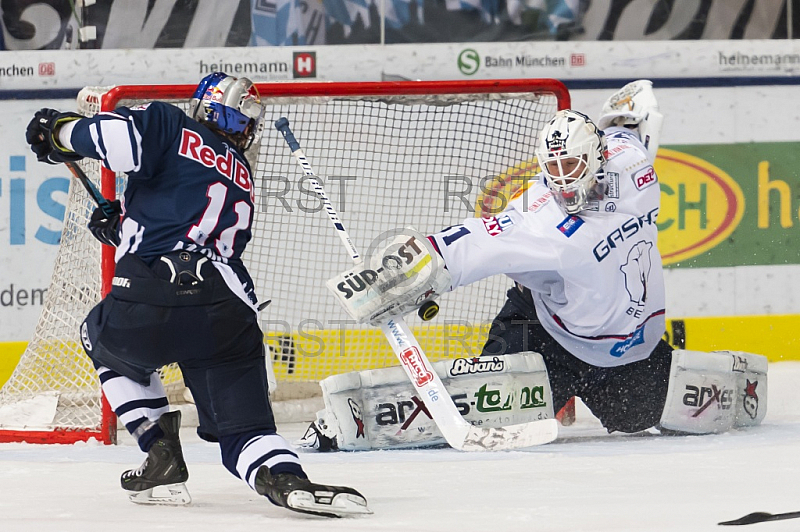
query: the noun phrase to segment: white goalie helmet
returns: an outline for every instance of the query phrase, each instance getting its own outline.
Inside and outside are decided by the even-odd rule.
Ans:
[[[655,159],[659,144],[660,134],[663,122],[663,116],[659,110],[659,106],[652,88],[652,80],[638,80],[627,84],[614,94],[604,103],[598,125],[602,130],[615,125],[637,130],[641,141],[651,158]]]
[[[545,126],[541,132],[536,155],[547,185],[552,192],[557,202],[570,214],[575,214],[585,207],[592,191],[597,185],[597,174],[606,160],[606,144],[603,134],[587,116],[579,112],[567,109],[557,112],[554,118]]]

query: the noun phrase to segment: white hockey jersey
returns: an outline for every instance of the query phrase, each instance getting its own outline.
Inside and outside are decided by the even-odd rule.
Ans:
[[[565,349],[584,362],[601,367],[619,366],[647,358],[665,331],[665,295],[662,264],[657,245],[656,221],[660,203],[660,188],[652,163],[637,136],[625,128],[613,127],[606,130],[608,158],[600,176],[605,184],[605,196],[589,203],[589,208],[576,215],[566,215],[542,180],[537,181],[524,193],[513,199],[502,213],[490,218],[471,218],[430,237],[438,248],[451,275],[453,289],[496,274],[504,274],[531,290],[538,317],[542,325]]]

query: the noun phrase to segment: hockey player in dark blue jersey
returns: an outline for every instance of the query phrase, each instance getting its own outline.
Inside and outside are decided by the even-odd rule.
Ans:
[[[257,304],[253,283],[241,258],[251,237],[254,203],[254,182],[245,152],[258,141],[262,131],[264,107],[251,80],[215,73],[202,79],[191,101],[189,114],[170,104],[159,102],[101,113],[91,118],[42,108],[27,127],[26,138],[39,161],[55,164],[88,157],[101,160],[105,167],[128,174],[128,182],[121,202],[114,202],[116,213],[110,217],[97,208],[89,225],[94,235],[103,243],[116,246],[116,267],[111,291],[89,314],[80,329],[83,346],[97,369],[105,397],[147,456],[141,467],[124,472],[120,481],[136,503],[187,504],[191,500],[185,485],[188,475],[179,440],[180,411],[171,412],[156,368],[176,361],[194,398],[199,416],[198,434],[205,440],[219,442],[224,467],[274,503],[301,512],[333,516],[370,513],[363,495],[350,488],[310,483],[290,445],[277,432],[268,395],[263,336],[257,321]],[[168,486],[166,497],[152,492]]]

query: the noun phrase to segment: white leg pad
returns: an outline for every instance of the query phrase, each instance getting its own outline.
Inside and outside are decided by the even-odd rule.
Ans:
[[[761,423],[767,413],[768,380],[767,376],[768,362],[765,356],[735,351],[718,351],[717,353],[730,355],[733,359],[733,371],[736,376],[737,380],[736,419],[734,426],[738,427],[753,426]]]
[[[664,428],[676,431],[697,434],[723,432],[735,427],[758,425],[766,414],[767,400],[767,357],[750,353],[730,351],[701,352],[697,351],[675,350],[672,354],[672,364],[666,402],[660,425]]]
[[[422,447],[446,443],[400,366],[331,376],[320,382],[326,409],[318,415],[318,425],[328,437],[336,437],[339,450],[360,450]],[[466,420],[475,425],[496,427],[554,418],[550,385],[542,357],[538,353],[529,352],[509,355],[436,361],[433,366],[459,410]]]

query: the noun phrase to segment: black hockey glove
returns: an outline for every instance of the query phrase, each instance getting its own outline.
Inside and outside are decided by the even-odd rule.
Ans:
[[[84,118],[83,116],[75,113],[61,113],[54,109],[44,108],[35,113],[26,130],[26,140],[37,157],[38,161],[50,164],[56,164],[66,162],[73,162],[81,160],[82,156],[66,148],[59,143],[56,136],[59,127],[68,122]]]
[[[122,209],[119,199],[109,203],[116,214],[110,217],[106,215],[100,207],[95,208],[88,224],[89,229],[97,240],[104,244],[115,247],[120,243],[118,231]]]

